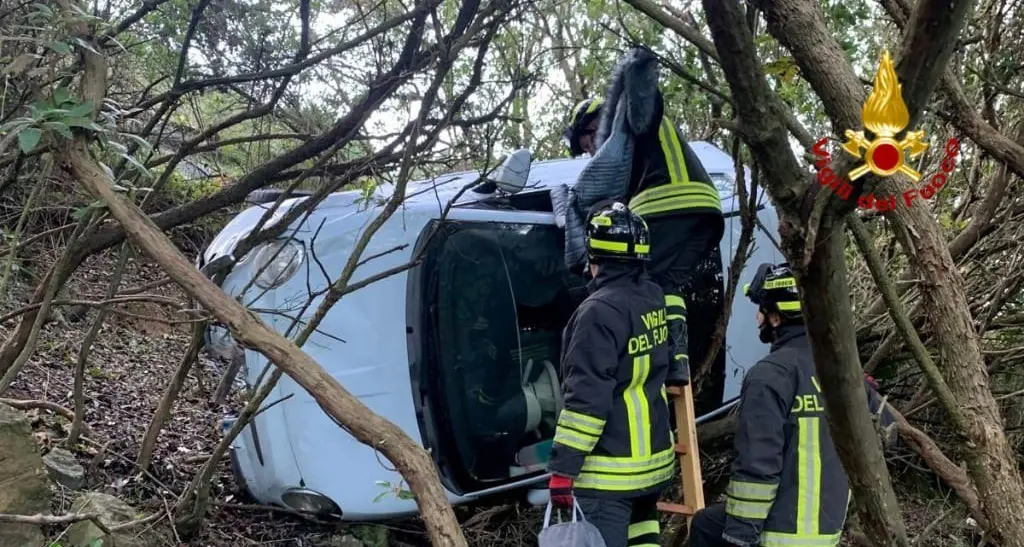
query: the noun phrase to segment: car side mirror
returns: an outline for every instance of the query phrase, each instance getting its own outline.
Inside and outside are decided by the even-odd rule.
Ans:
[[[518,149],[511,153],[492,173],[485,181],[473,189],[474,192],[488,194],[494,192],[496,188],[508,194],[514,194],[522,190],[528,182],[532,158],[531,150],[525,149]]]

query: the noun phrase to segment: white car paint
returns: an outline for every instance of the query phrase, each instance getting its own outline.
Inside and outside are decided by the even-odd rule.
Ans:
[[[324,413],[306,391],[285,375],[268,399],[268,403],[292,396],[258,415],[233,444],[239,471],[249,492],[262,503],[280,504],[283,491],[300,486],[327,495],[341,508],[345,520],[374,520],[416,514],[415,502],[384,493],[381,482],[399,485],[401,478],[382,456],[344,432]],[[374,411],[392,421],[419,443],[423,443],[412,392],[406,318],[408,272],[401,272],[345,296],[330,311],[303,349],[351,392]],[[316,262],[334,279],[340,274],[356,240],[380,209],[360,202],[358,191],[331,194],[305,220],[287,231],[308,245],[315,237],[315,261],[309,251],[295,275],[280,287],[266,292],[252,286],[242,301],[280,333],[292,322],[281,314],[302,307],[310,290],[319,291],[328,283]],[[353,282],[406,263],[413,255],[417,240],[431,221],[439,218],[445,205],[465,184],[477,179],[478,173],[457,173],[409,184],[404,204],[377,232],[362,256],[384,254],[357,268]],[[745,370],[768,351],[757,339],[752,307],[740,292],[735,299],[727,336],[725,402],[737,397]],[[734,188],[734,164],[729,156],[708,142],[689,143],[718,184],[728,222],[721,246],[726,276],[741,229],[737,215],[727,216],[738,209]],[[587,159],[533,161],[526,192],[543,191],[554,184],[573,183]],[[204,263],[228,253],[241,238],[246,236],[270,204],[251,207],[234,218],[212,242],[202,257]],[[448,219],[553,224],[553,213],[452,207]],[[741,276],[740,287],[749,282],[758,263],[782,261],[781,255],[761,229],[756,230],[753,254]],[[251,281],[255,251],[235,266],[221,286],[236,298]],[[544,480],[543,474],[497,488],[460,496],[449,492],[450,502],[461,503],[497,491],[506,491]],[[259,354],[248,349],[242,374],[249,384],[256,381],[267,361]],[[777,220],[773,205],[761,198],[760,221],[775,235]],[[481,195],[467,190],[457,203],[462,204],[481,199]],[[286,200],[275,218],[302,199]],[[307,319],[322,301],[317,297],[306,310]]]

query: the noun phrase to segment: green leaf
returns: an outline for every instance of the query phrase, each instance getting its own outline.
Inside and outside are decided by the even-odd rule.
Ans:
[[[152,177],[152,175],[146,167],[130,155],[128,154],[122,154],[122,157],[137,169],[139,172],[147,177]]]
[[[378,502],[386,496],[389,492],[386,491],[379,494],[373,499],[373,503],[377,503]]]
[[[73,40],[75,44],[93,53],[99,54],[100,53],[89,44],[85,41],[80,38],[74,38]]]
[[[75,209],[70,216],[76,220],[80,220],[87,215],[106,208],[106,203],[101,200],[97,200],[86,206]]]
[[[103,132],[103,128],[87,118],[69,118],[71,117],[61,120],[63,123],[71,127],[80,127],[88,129],[92,131]]]
[[[71,53],[71,48],[69,44],[63,42],[55,41],[47,44],[47,47],[56,52],[62,54],[66,55]]]
[[[151,150],[151,146],[148,141],[139,136],[135,134],[129,133],[122,133],[123,136],[135,142],[142,150],[147,151]]]
[[[88,547],[102,547],[104,543],[103,539],[101,538],[94,538],[93,540],[89,542]]]
[[[72,101],[70,93],[67,87],[59,87],[54,90],[53,95],[53,103],[58,106],[62,105],[67,102],[71,102]]]
[[[94,110],[94,107],[91,100],[78,104],[70,108],[65,116],[78,118],[91,116]]]
[[[29,153],[36,147],[40,140],[42,135],[41,129],[32,127],[27,127],[18,132],[18,143],[23,153]]]
[[[59,122],[46,122],[43,124],[44,128],[55,131],[59,133],[63,136],[69,139],[73,138],[73,135],[70,129],[66,124]]]
[[[790,55],[765,64],[764,67],[764,72],[768,74],[781,75],[791,69],[791,67],[795,66],[795,60]]]

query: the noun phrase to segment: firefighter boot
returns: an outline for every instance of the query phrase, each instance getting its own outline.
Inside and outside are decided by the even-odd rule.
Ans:
[[[666,386],[684,386],[689,384],[690,378],[688,351],[687,327],[685,320],[669,319],[668,324],[669,331],[670,361],[666,382]]]

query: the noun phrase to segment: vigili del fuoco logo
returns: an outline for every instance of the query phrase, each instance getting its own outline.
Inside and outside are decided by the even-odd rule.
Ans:
[[[887,50],[882,53],[879,69],[876,74],[872,91],[863,107],[862,114],[863,126],[875,137],[871,140],[861,131],[846,130],[842,150],[864,162],[849,172],[849,179],[839,176],[829,166],[832,158],[825,146],[829,138],[822,138],[811,148],[817,159],[815,166],[819,184],[830,188],[843,200],[849,199],[854,189],[850,183],[870,172],[883,178],[901,172],[916,182],[921,181],[921,175],[906,160],[918,157],[929,148],[923,130],[909,131],[899,141],[895,138],[909,124],[909,113],[902,97],[901,89],[890,54]],[[931,199],[946,184],[947,178],[955,168],[960,148],[958,139],[950,138],[945,145],[945,156],[938,171],[924,184],[904,192],[898,201],[909,207],[915,198]],[[878,196],[871,193],[859,197],[858,205],[861,209],[887,211],[895,209],[898,202],[896,195]]]

